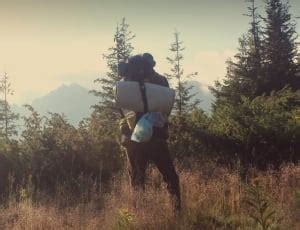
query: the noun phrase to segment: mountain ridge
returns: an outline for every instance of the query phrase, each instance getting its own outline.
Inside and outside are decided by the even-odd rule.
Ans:
[[[48,112],[64,114],[70,122],[73,125],[77,126],[80,121],[90,115],[92,111],[91,107],[99,102],[100,99],[90,93],[90,90],[76,83],[72,83],[70,84],[63,84],[51,91],[44,95],[33,100],[32,103],[28,103],[39,113],[42,115],[47,115]],[[210,107],[213,98],[211,94],[203,89],[201,82],[195,81],[188,81],[188,86],[193,86],[191,93],[195,93],[195,99],[201,99],[200,107],[206,111],[210,111]],[[28,112],[25,107],[13,103],[12,109],[16,113],[18,113],[22,116],[27,116]]]
[[[35,99],[30,104],[36,111],[42,115],[47,115],[48,112],[64,114],[67,117],[71,124],[76,125],[84,118],[88,117],[92,111],[91,107],[98,103],[98,98],[93,95],[89,92],[90,90],[76,83],[72,83],[68,85],[64,84],[42,96]],[[28,115],[28,113],[24,107],[13,103],[12,107],[13,111],[20,114],[24,116]]]

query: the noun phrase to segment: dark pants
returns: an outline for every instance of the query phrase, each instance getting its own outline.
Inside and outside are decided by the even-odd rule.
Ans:
[[[170,156],[168,146],[166,140],[152,140],[146,143],[142,143],[130,142],[126,148],[128,157],[131,167],[129,171],[131,178],[131,182],[132,186],[136,189],[141,188],[145,189],[145,172],[148,164],[151,160],[155,164],[162,175],[163,176],[163,180],[167,183],[167,187],[170,193],[175,199],[175,205],[177,209],[181,209],[180,199],[180,195],[179,178],[176,172]]]

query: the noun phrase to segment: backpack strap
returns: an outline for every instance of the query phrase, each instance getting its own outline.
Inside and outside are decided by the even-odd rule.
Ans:
[[[148,103],[146,93],[146,89],[144,80],[140,80],[139,83],[140,90],[143,102],[144,108],[144,113],[147,113],[148,111]]]

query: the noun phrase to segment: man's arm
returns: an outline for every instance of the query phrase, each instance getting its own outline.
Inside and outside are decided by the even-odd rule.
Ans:
[[[131,131],[127,122],[127,119],[126,118],[122,118],[119,123],[119,125],[121,136],[121,145],[125,147],[126,147],[126,146],[129,142],[130,141]]]

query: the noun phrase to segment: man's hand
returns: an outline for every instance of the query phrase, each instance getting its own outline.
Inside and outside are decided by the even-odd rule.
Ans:
[[[121,145],[126,148],[127,147],[129,146],[131,139],[130,141],[130,136],[123,134],[121,136]]]

